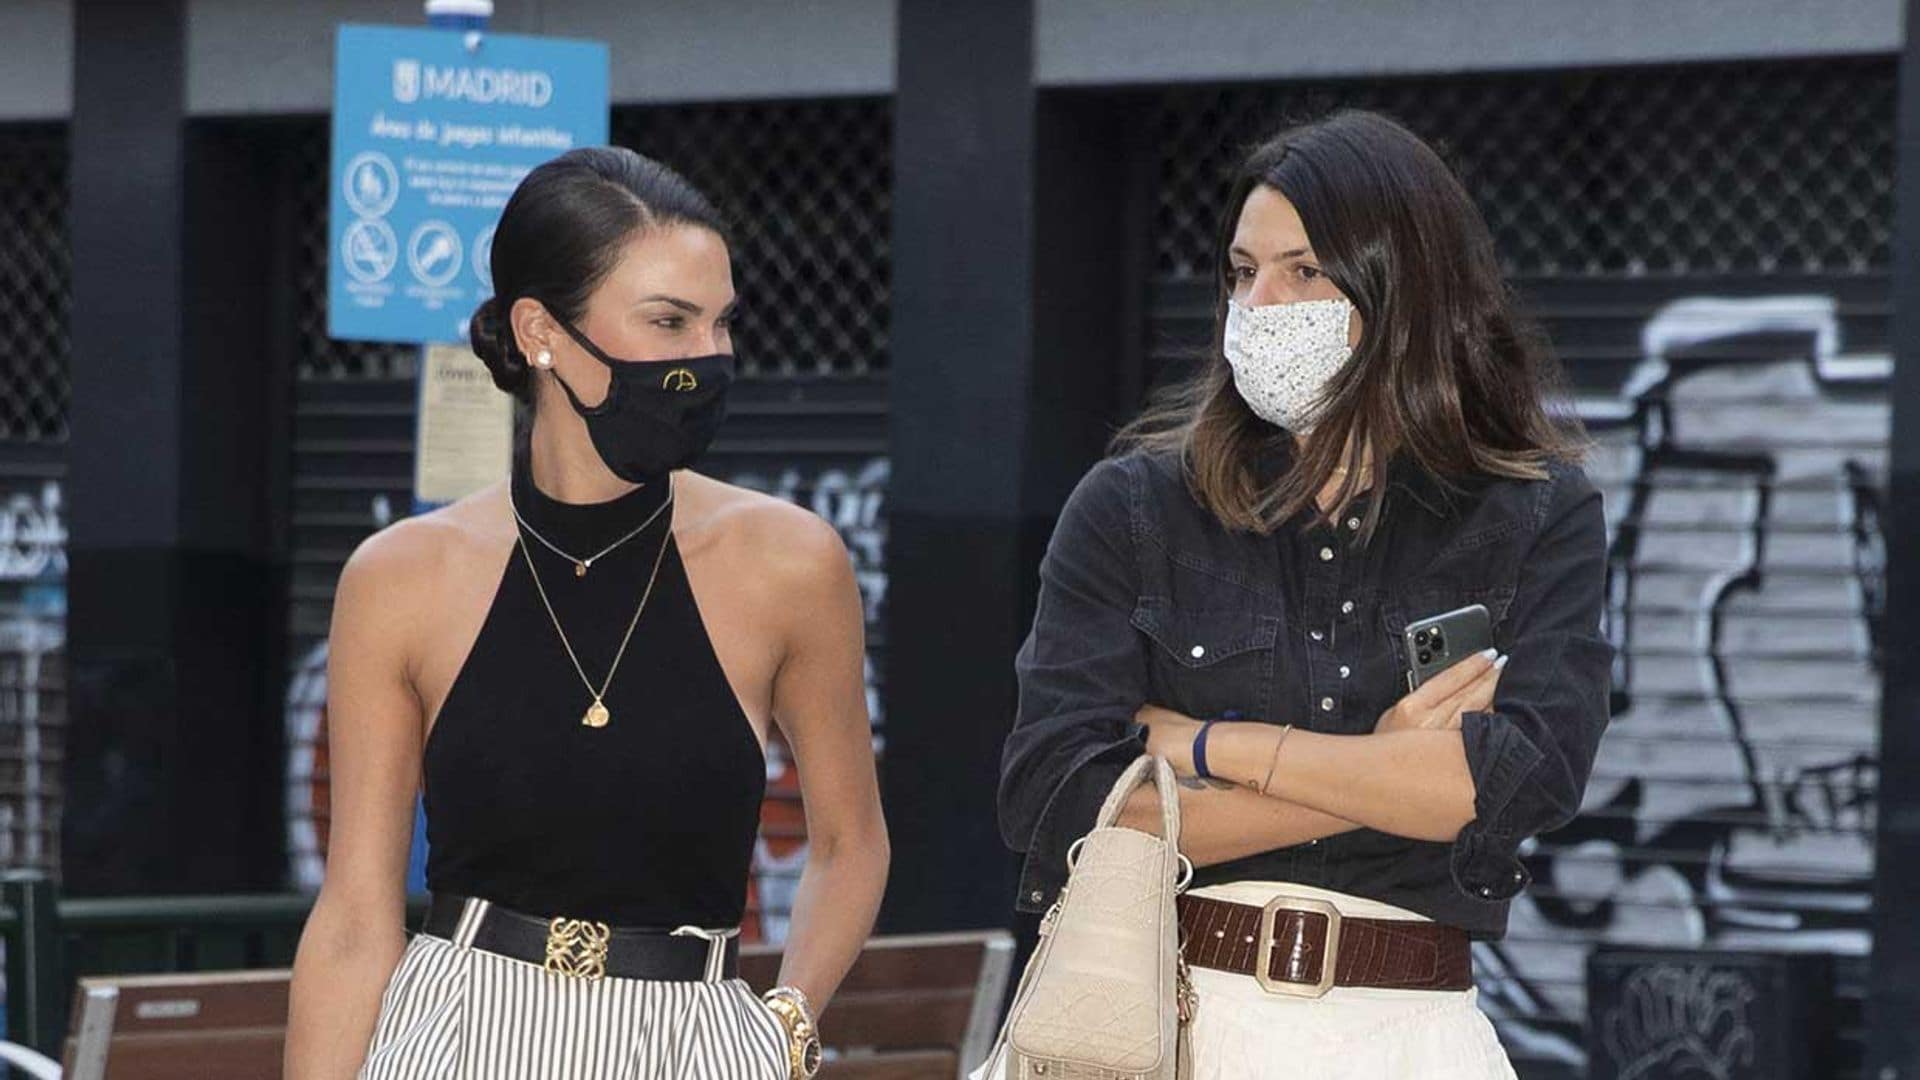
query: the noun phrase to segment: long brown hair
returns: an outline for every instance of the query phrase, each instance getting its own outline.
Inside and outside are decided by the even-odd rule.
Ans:
[[[1571,412],[1550,416],[1545,400],[1560,387],[1559,373],[1540,335],[1520,319],[1496,259],[1491,234],[1464,188],[1437,154],[1409,130],[1377,113],[1349,110],[1283,132],[1252,150],[1235,177],[1219,227],[1215,264],[1218,284],[1212,344],[1198,373],[1162,394],[1115,439],[1115,450],[1140,449],[1178,454],[1195,497],[1228,527],[1265,533],[1317,503],[1317,496],[1346,468],[1328,516],[1336,517],[1362,492],[1363,469],[1370,460],[1376,483],[1384,483],[1388,464],[1402,454],[1446,488],[1473,474],[1535,479],[1544,477],[1549,460],[1579,458],[1585,439]],[[1292,435],[1258,417],[1239,396],[1222,347],[1231,280],[1229,252],[1244,203],[1258,184],[1274,188],[1296,207],[1323,272],[1352,303],[1363,322],[1361,341],[1322,397],[1313,434],[1280,477],[1263,476],[1258,464],[1291,441]],[[1367,511],[1365,534],[1376,529],[1384,499],[1374,498]]]

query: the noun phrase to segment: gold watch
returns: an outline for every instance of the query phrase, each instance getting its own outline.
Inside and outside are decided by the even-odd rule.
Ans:
[[[763,1001],[781,1022],[788,1032],[790,1076],[795,1080],[812,1080],[820,1070],[823,1060],[823,1049],[811,1004],[803,992],[793,987],[781,986],[768,991],[763,996]]]

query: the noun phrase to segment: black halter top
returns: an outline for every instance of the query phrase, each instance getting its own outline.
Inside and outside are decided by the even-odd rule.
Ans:
[[[546,548],[527,526],[569,555],[588,557],[645,522],[668,496],[664,479],[600,504],[566,504],[540,493],[521,454],[510,487],[523,524],[485,621],[429,733],[424,755],[429,889],[483,898],[526,914],[594,919],[627,927],[734,926],[742,920],[765,783],[765,758],[712,647],[671,534],[672,508],[578,577],[574,562]],[[570,659],[534,584],[535,571],[586,675],[596,687],[604,680],[659,559],[651,595],[603,700],[610,717],[604,728],[582,724],[593,698]]]

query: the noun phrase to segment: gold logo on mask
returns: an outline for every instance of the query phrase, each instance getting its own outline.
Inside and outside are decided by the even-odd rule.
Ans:
[[[663,379],[662,388],[669,391],[682,392],[697,390],[699,384],[696,376],[690,371],[684,368],[678,368],[668,373]]]

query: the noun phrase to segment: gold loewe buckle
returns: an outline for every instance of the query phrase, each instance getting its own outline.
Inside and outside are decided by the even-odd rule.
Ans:
[[[595,981],[605,978],[610,928],[603,922],[555,917],[550,923],[543,968],[549,972]]]
[[[1318,999],[1326,995],[1335,983],[1342,918],[1340,912],[1330,903],[1321,900],[1280,896],[1269,901],[1263,908],[1255,957],[1254,977],[1261,988],[1267,993]],[[1275,933],[1281,911],[1324,915],[1328,921],[1320,979],[1314,983],[1273,978],[1270,971],[1273,952],[1276,946]],[[1303,969],[1302,938],[1295,936],[1286,969],[1290,975]]]
[[[699,384],[696,376],[686,368],[677,368],[666,374],[662,381],[662,388],[669,391],[682,392],[691,391],[697,389]]]

